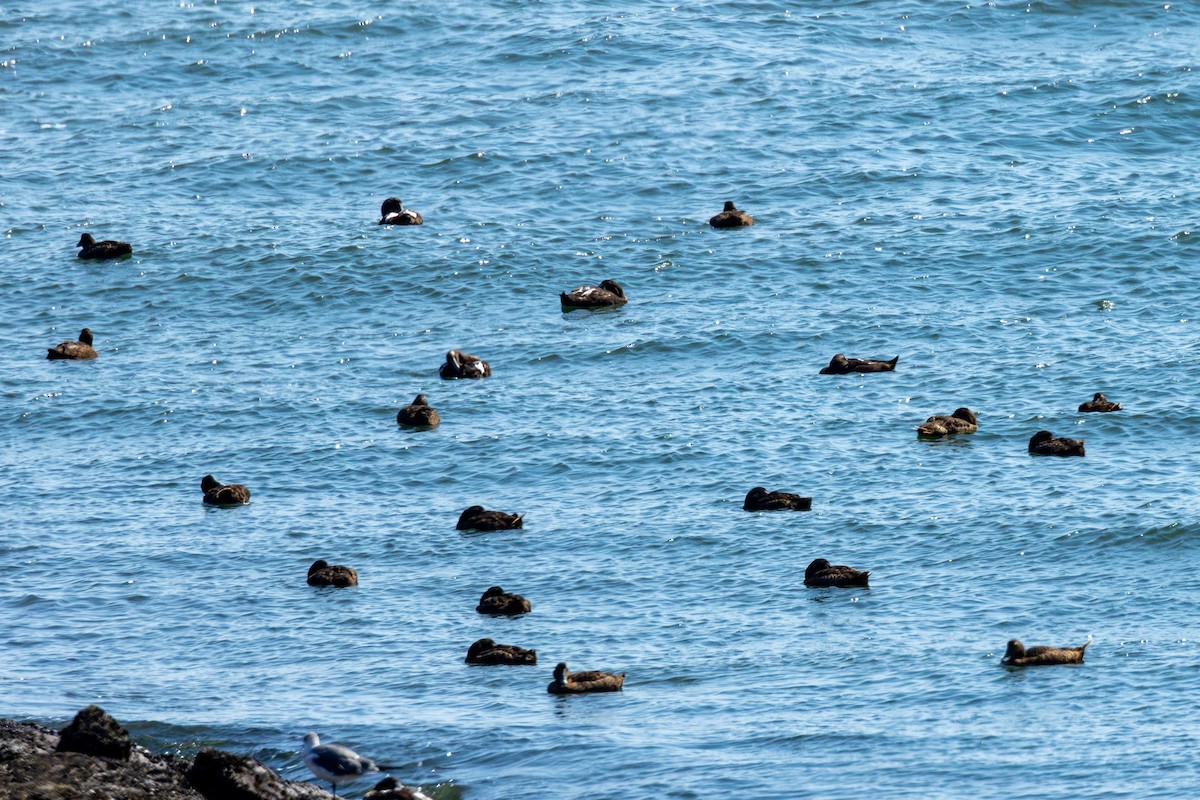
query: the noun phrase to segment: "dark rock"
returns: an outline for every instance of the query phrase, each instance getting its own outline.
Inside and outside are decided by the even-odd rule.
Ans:
[[[214,749],[204,749],[197,754],[187,777],[190,784],[208,800],[302,800],[308,798],[323,798],[329,796],[325,791],[311,784],[288,782],[272,770],[254,759]]]
[[[56,749],[61,752],[76,752],[88,755],[124,760],[129,759],[133,744],[127,731],[101,708],[95,705],[90,705],[77,713],[74,718],[60,733],[60,739]]]

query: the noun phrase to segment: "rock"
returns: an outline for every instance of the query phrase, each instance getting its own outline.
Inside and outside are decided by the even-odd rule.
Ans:
[[[186,777],[193,787],[209,800],[303,800],[329,797],[328,793],[313,784],[289,782],[261,763],[253,759],[214,749],[204,749],[198,753]]]
[[[326,800],[331,796],[314,784],[287,781],[258,761],[217,750],[202,750],[194,760],[168,755],[155,755],[132,741],[122,726],[96,705],[87,707],[61,733],[35,724],[0,719],[0,797],[4,800],[78,800],[85,797],[115,800]]]
[[[125,760],[129,759],[133,744],[127,731],[101,708],[95,705],[90,705],[76,714],[72,722],[62,729],[56,750],[60,752],[76,752],[94,756]]]

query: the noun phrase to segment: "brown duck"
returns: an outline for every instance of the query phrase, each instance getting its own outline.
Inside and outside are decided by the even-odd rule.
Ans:
[[[570,694],[621,691],[625,675],[598,671],[589,671],[574,673],[570,673],[566,663],[559,663],[554,669],[554,679],[547,687],[548,692],[554,694]]]
[[[738,210],[732,201],[725,201],[723,211],[712,217],[709,222],[713,228],[736,228],[754,225],[753,217],[744,211]]]
[[[401,199],[394,197],[388,197],[381,205],[381,218],[378,224],[383,225],[423,225],[423,217],[416,211],[403,209]]]
[[[402,426],[409,427],[418,427],[429,428],[436,427],[440,421],[440,416],[437,411],[430,406],[425,395],[419,394],[410,405],[404,407],[397,413],[397,423]]]
[[[759,486],[751,489],[745,497],[743,509],[747,511],[767,511],[788,510],[805,511],[811,509],[812,498],[779,491],[769,492],[763,487]]]
[[[469,664],[488,665],[533,665],[537,663],[536,651],[513,645],[497,644],[490,637],[475,641],[470,647],[464,661]]]
[[[837,354],[831,360],[828,366],[820,370],[820,374],[839,374],[879,372],[894,371],[898,360],[898,356],[890,361],[848,358],[841,354]]]
[[[323,559],[317,559],[308,570],[307,581],[308,585],[320,587],[350,587],[358,585],[356,570],[350,567],[341,565],[331,565]]]
[[[1066,457],[1071,456],[1085,456],[1084,440],[1079,440],[1067,438],[1055,438],[1051,432],[1043,430],[1036,433],[1032,436],[1028,446],[1029,454]]]
[[[441,365],[439,372],[440,377],[447,380],[464,378],[477,379],[482,379],[492,374],[490,367],[485,361],[477,357],[458,350],[447,351],[445,363]]]
[[[94,359],[98,357],[97,351],[93,347],[93,338],[91,330],[85,327],[81,332],[78,341],[65,341],[52,348],[48,348],[47,359],[54,360],[79,360]]]
[[[492,586],[483,593],[475,611],[482,614],[512,616],[531,612],[531,603],[524,597],[514,593],[505,592],[500,586]]]
[[[1096,392],[1092,400],[1081,404],[1078,408],[1078,412],[1112,412],[1122,410],[1121,404],[1109,402],[1103,393]]]
[[[82,248],[78,254],[78,259],[97,260],[120,258],[131,255],[132,251],[131,245],[122,241],[107,240],[96,242],[93,236],[89,233],[83,233],[76,247]]]
[[[597,286],[583,286],[560,294],[560,301],[563,312],[568,312],[577,309],[591,309],[622,306],[628,301],[622,289],[614,280],[604,280]]]
[[[203,502],[210,505],[225,506],[239,505],[249,503],[250,493],[246,486],[237,484],[225,485],[215,480],[212,475],[205,475],[201,482],[201,488],[204,493]]]
[[[977,418],[971,410],[961,406],[948,416],[930,416],[925,423],[917,428],[918,438],[941,438],[949,435],[971,433],[978,431]]]
[[[472,506],[463,511],[456,526],[458,530],[468,530],[489,531],[519,529],[523,527],[523,515],[491,510],[486,510],[481,506]]]
[[[829,561],[821,557],[811,562],[806,569],[804,581],[806,586],[815,587],[840,587],[844,588],[859,587],[867,587],[869,571],[863,571],[842,565],[831,565]]]
[[[1090,635],[1088,641],[1079,647],[1067,648],[1059,648],[1044,646],[1025,648],[1020,640],[1014,639],[1008,642],[1005,655],[1000,662],[1005,666],[1035,666],[1069,664],[1081,664],[1084,660],[1084,652],[1091,642]]]

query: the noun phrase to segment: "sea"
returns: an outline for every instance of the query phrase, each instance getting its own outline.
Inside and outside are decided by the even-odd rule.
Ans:
[[[100,704],[149,749],[187,755],[210,746],[256,757],[288,778],[314,781],[299,753],[305,732],[351,747],[439,800],[799,798],[1183,798],[1200,796],[1200,502],[1199,318],[1200,11],[1194,2],[1104,0],[601,3],[597,0],[426,2],[198,0],[7,0],[0,20],[0,716],[61,727],[84,705]],[[557,698],[546,692],[555,663],[626,673],[621,693]],[[1007,642],[1076,647],[1091,638],[1084,665],[1013,670],[1000,664]],[[610,312],[561,311],[558,293],[608,279],[621,284],[630,302]],[[466,666],[467,646],[483,637],[537,649],[536,667]],[[803,571],[817,557],[871,571],[867,589],[806,589]],[[813,497],[810,512],[745,513],[742,498],[755,485]],[[475,504],[525,515],[522,531],[458,532],[458,513]],[[963,405],[978,414],[977,434],[919,441],[915,426]],[[481,593],[494,584],[529,598],[532,614],[497,619],[474,612]],[[1026,444],[1039,429],[1086,441],[1085,458],[1031,457]],[[486,380],[441,381],[437,369],[452,347],[489,361]],[[358,588],[312,589],[304,578],[315,558],[358,569]],[[251,488],[248,506],[205,507],[199,487],[204,474]],[[127,260],[81,261],[74,246],[83,233],[133,244]],[[894,373],[819,375],[835,354],[900,361]],[[436,430],[400,429],[394,415],[421,392],[442,415]],[[97,361],[47,361],[45,350],[92,329]],[[380,203],[393,195],[425,217],[421,227],[378,226]],[[707,222],[730,199],[756,218],[752,228],[715,231]],[[1124,407],[1114,414],[1076,412],[1097,391]],[[360,798],[373,779],[338,788]]]

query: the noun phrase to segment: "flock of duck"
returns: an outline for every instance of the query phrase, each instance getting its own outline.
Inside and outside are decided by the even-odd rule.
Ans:
[[[316,733],[308,733],[303,742],[304,761],[313,773],[332,785],[335,796],[338,785],[379,770],[374,763],[339,745],[321,744]],[[558,663],[546,691],[562,695],[620,691],[626,675],[599,671],[571,672],[565,662]],[[1017,639],[1009,641],[1001,664],[1012,667],[1081,664],[1090,639],[1080,647],[1026,647]],[[464,661],[478,665],[536,665],[537,651],[484,638],[470,644]],[[561,310],[616,308],[628,301],[618,282],[606,279],[597,286],[582,286],[560,295]],[[868,587],[869,572],[817,558],[806,567],[804,584],[811,587]],[[488,509],[477,505],[463,510],[455,528],[464,531],[496,531],[522,528],[524,515]],[[970,409],[962,406],[949,415],[930,417],[916,429],[919,438],[934,439],[977,432],[978,418]],[[754,486],[747,494],[742,505],[745,511],[810,511],[813,498]],[[512,616],[531,612],[532,604],[525,598],[494,585],[484,592],[475,611],[490,616]],[[442,379],[484,379],[493,373],[486,360],[459,350],[449,350],[438,372]],[[354,568],[317,559],[308,570],[307,581],[310,586],[341,588],[357,586],[358,576]],[[250,490],[241,484],[222,484],[209,474],[200,480],[204,503],[220,507],[242,506],[250,501]],[[1045,430],[1034,433],[1027,446],[1031,455],[1068,457],[1085,455],[1084,441],[1057,437]],[[884,360],[849,358],[839,352],[819,374],[876,373],[894,371],[900,357]],[[422,393],[397,413],[397,424],[412,429],[432,429],[440,423],[440,416]],[[132,255],[132,247],[124,241],[96,241],[92,235],[84,232],[78,243],[80,259],[96,260],[123,258]],[[98,358],[90,329],[83,328],[77,341],[65,341],[47,351],[48,360],[86,360]],[[399,198],[389,197],[382,203],[379,225],[423,225],[420,213],[404,208]],[[720,230],[754,225],[753,217],[729,201],[709,222]],[[401,786],[390,777],[366,796],[384,798],[425,798],[421,793]],[[1093,399],[1079,405],[1079,412],[1112,412],[1121,410],[1121,404],[1109,402],[1103,393],[1095,393]]]

